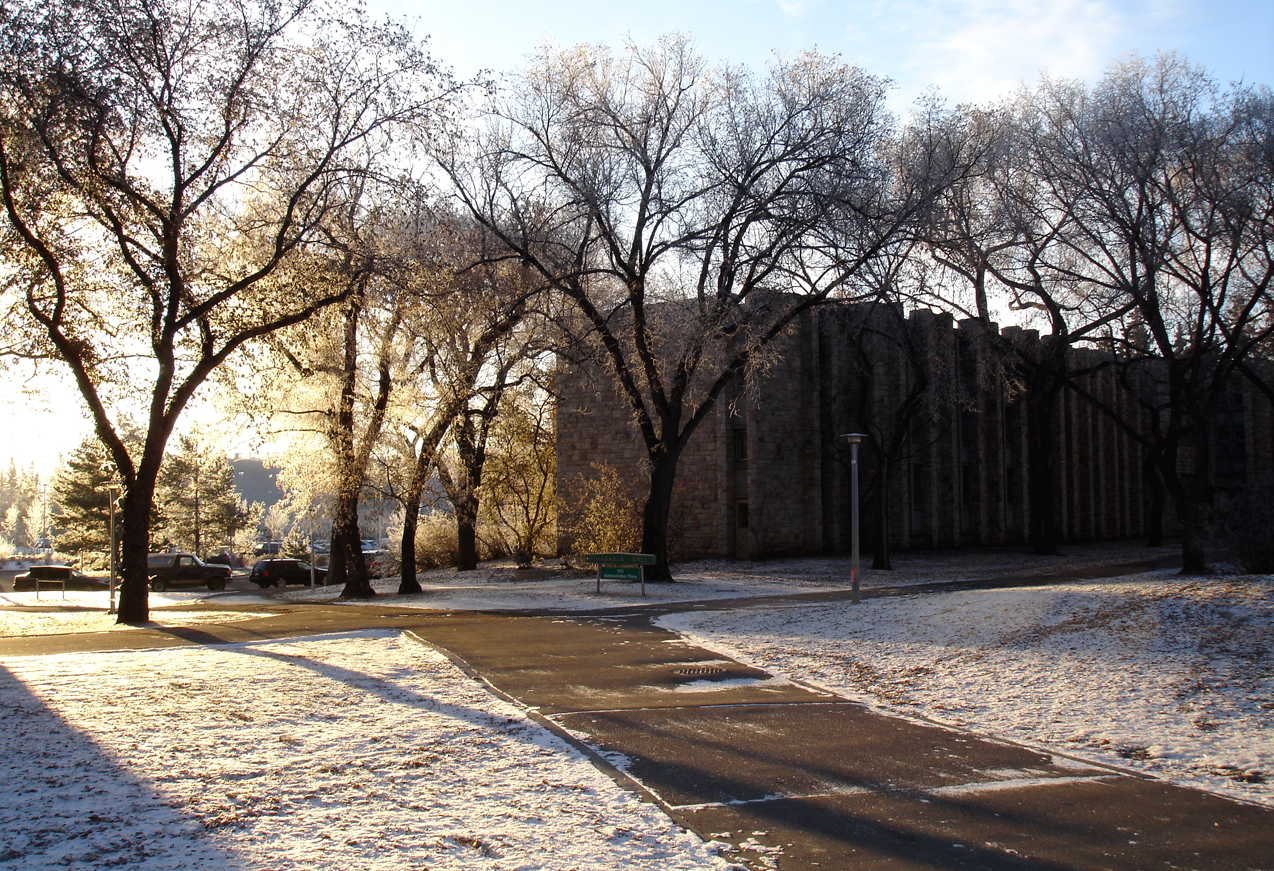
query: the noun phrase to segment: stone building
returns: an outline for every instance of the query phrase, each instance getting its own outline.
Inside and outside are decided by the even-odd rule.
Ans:
[[[905,320],[883,308],[832,303],[807,313],[782,336],[774,363],[719,402],[712,417],[695,432],[679,463],[669,546],[675,557],[744,557],[844,553],[850,548],[850,452],[840,434],[856,431],[872,436],[859,455],[864,551],[886,539],[893,550],[1029,543],[1032,539],[1029,403],[1041,401],[1006,362],[1006,343],[1032,354],[1044,346],[1037,332],[1010,327],[990,335],[976,320],[956,322],[948,315],[915,310]],[[1054,396],[1051,480],[1055,529],[1061,543],[1143,536],[1156,502],[1147,481],[1142,448],[1118,424],[1079,391],[1066,389]],[[606,466],[627,478],[635,494],[643,494],[644,451],[629,408],[605,372],[564,365],[558,372],[558,494],[563,509],[576,503],[586,482]],[[1214,427],[1214,474],[1219,483],[1234,485],[1274,470],[1270,404],[1242,381],[1235,383]],[[1145,416],[1099,350],[1069,351],[1068,364],[1083,391],[1141,427]],[[1173,523],[1170,500],[1165,520],[1170,531]]]

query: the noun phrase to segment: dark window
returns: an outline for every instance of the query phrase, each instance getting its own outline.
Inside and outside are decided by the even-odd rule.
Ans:
[[[960,459],[963,464],[976,464],[979,458],[978,445],[980,433],[980,416],[974,411],[963,408],[960,412],[960,424],[959,439]]]
[[[1220,476],[1243,476],[1247,470],[1244,395],[1240,384],[1232,384],[1226,388],[1218,406],[1218,411],[1214,420],[1215,458],[1216,473]]]
[[[734,461],[737,463],[746,463],[748,459],[748,451],[747,432],[746,428],[733,429],[733,449]]]
[[[1020,500],[1020,478],[1018,469],[1014,467],[1008,467],[1005,471],[1006,498],[1005,503],[1005,522],[1007,530],[1011,532],[1018,532],[1018,512]]]
[[[736,507],[736,520],[738,528],[748,528],[749,524],[749,510],[747,501],[739,501]]]
[[[921,463],[914,463],[910,465],[911,516],[910,531],[914,534],[919,534],[925,531],[925,514],[924,510],[927,491],[926,481],[928,473],[927,466]]]

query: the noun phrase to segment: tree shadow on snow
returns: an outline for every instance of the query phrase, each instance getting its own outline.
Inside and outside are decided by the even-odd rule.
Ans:
[[[0,770],[0,865],[22,869],[133,866],[233,869],[243,866],[238,857],[203,837],[205,828],[199,819],[172,806],[155,785],[128,768],[126,761],[55,712],[12,671],[0,664],[0,733],[6,736],[5,755]],[[109,692],[109,687],[96,687],[95,692]]]

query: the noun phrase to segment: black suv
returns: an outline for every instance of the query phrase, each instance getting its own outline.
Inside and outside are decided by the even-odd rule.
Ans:
[[[311,567],[309,563],[296,559],[273,558],[259,560],[253,567],[249,580],[264,588],[271,586],[281,587],[290,584],[308,585],[311,581]],[[315,584],[326,584],[327,569],[314,567],[313,578]]]
[[[161,593],[170,587],[207,585],[208,590],[223,590],[230,575],[229,566],[205,563],[191,553],[157,553],[148,555],[148,570],[151,591]]]

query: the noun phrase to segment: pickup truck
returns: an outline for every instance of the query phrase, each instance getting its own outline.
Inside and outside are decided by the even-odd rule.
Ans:
[[[223,590],[230,575],[230,567],[219,564],[207,564],[191,553],[156,553],[148,555],[148,564],[149,586],[151,591],[161,593],[170,587],[206,585],[209,590]]]

